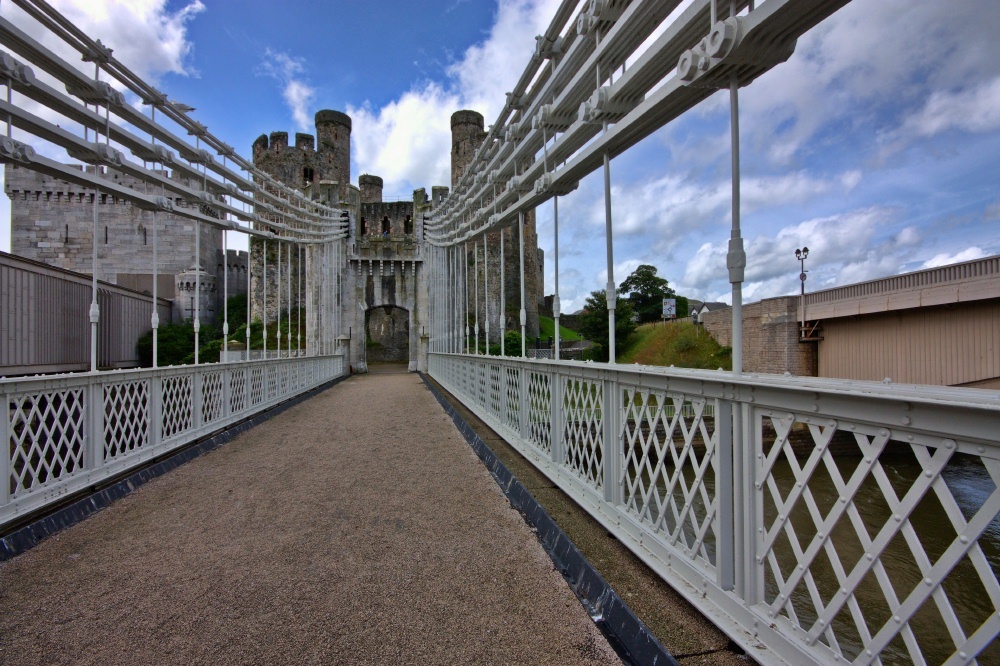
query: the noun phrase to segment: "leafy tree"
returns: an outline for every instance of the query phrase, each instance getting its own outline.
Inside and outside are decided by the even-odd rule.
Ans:
[[[593,291],[585,302],[584,311],[580,316],[579,332],[592,342],[600,346],[602,350],[595,350],[593,354],[601,356],[593,360],[607,361],[609,344],[609,320],[606,295],[604,291]],[[629,300],[619,297],[616,302],[615,343],[616,355],[622,351],[627,340],[636,328],[633,305]]]
[[[667,298],[676,298],[677,318],[686,317],[688,313],[688,300],[684,297],[677,297],[673,289],[669,288],[668,280],[658,276],[656,267],[651,265],[641,265],[620,284],[620,292],[629,294],[628,298],[639,317],[639,323],[646,323],[658,321],[662,318],[662,299]]]

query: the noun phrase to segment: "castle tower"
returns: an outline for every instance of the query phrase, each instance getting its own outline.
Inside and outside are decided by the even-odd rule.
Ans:
[[[487,234],[488,257],[482,256],[482,240],[478,241],[480,289],[484,289],[486,272],[490,274],[489,299],[491,305],[500,303],[500,233],[504,234],[505,254],[504,272],[505,330],[520,332],[520,281],[519,234],[516,224],[501,231]],[[466,168],[487,136],[482,115],[472,110],[460,110],[451,116],[452,140],[451,165],[452,187],[456,187]],[[534,210],[525,215],[525,289],[526,335],[532,341],[538,334],[538,301],[542,299],[543,289],[539,276],[537,242]],[[489,344],[499,344],[501,324],[499,313],[494,305],[489,313]],[[480,299],[478,318],[481,340],[485,340],[486,324],[486,299]],[[469,286],[470,294],[475,287],[475,279],[470,271]],[[469,267],[475,266],[475,257],[470,246]]]
[[[383,179],[377,176],[362,174],[359,178],[359,183],[361,199],[361,204],[372,203],[382,203]]]
[[[453,189],[463,174],[466,167],[471,161],[476,151],[482,143],[486,136],[484,129],[484,118],[479,112],[468,110],[461,110],[454,113],[451,118],[452,140],[451,165],[451,184]]]
[[[351,118],[342,112],[331,110],[321,110],[314,115],[318,141],[319,171],[316,175],[317,180],[337,182],[339,198],[342,202],[347,199],[351,177],[350,170],[350,139],[352,124]]]

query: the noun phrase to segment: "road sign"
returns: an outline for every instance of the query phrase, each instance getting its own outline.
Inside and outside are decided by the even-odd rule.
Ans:
[[[664,319],[672,319],[676,318],[676,299],[672,298],[663,298],[663,306],[662,315]]]

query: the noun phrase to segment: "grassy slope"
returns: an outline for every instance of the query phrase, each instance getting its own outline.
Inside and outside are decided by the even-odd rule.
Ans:
[[[713,369],[721,367],[727,370],[731,369],[731,350],[722,347],[706,332],[690,322],[680,322],[668,324],[648,324],[640,326],[632,336],[626,349],[620,357],[619,362],[666,366],[673,365],[679,367]]]
[[[539,316],[539,325],[540,337],[544,340],[551,336],[554,337],[554,319],[542,316]],[[578,333],[560,325],[560,340],[563,342],[572,342],[582,339]]]

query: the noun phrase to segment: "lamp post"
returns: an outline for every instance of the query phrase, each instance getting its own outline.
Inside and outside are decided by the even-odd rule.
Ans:
[[[795,256],[800,262],[800,272],[799,276],[801,288],[800,293],[801,325],[800,334],[800,338],[806,338],[806,313],[804,295],[804,287],[807,276],[807,272],[804,266],[804,262],[808,255],[809,251],[808,246],[795,250]]]

